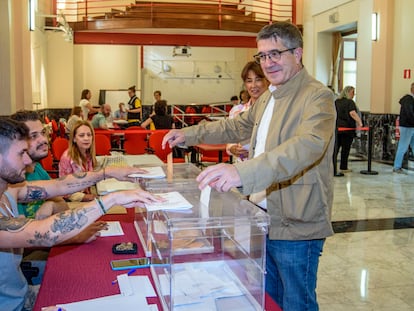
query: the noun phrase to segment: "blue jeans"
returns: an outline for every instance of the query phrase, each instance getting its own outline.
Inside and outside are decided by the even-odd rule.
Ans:
[[[266,291],[278,304],[284,311],[313,311],[319,309],[316,296],[316,286],[319,258],[322,252],[325,239],[298,241],[273,240],[267,239],[266,250],[267,248],[266,261]]]
[[[402,167],[402,163],[404,156],[408,149],[409,144],[414,152],[414,128],[412,127],[404,127],[400,126],[399,128],[400,132],[400,139],[398,143],[398,146],[394,162],[394,169],[399,169]]]

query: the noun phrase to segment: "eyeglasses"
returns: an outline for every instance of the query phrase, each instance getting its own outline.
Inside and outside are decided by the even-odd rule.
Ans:
[[[269,58],[272,62],[276,62],[280,60],[282,55],[282,53],[295,50],[297,48],[289,48],[291,49],[282,50],[282,51],[275,49],[276,50],[272,50],[268,53],[259,53],[253,56],[257,64],[265,63],[267,58]]]

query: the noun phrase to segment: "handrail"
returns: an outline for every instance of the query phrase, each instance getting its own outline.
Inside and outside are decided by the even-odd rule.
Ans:
[[[138,9],[151,8],[153,15],[153,9],[162,7],[163,9],[174,8],[187,7],[182,13],[188,13],[191,7],[191,14],[195,14],[202,8],[209,8],[216,7],[218,11],[210,15],[217,15],[217,19],[220,28],[224,16],[228,16],[236,18],[240,16],[240,10],[244,11],[246,16],[254,16],[254,20],[260,22],[270,22],[278,20],[285,20],[289,19],[295,24],[296,6],[296,0],[292,0],[286,5],[287,1],[277,0],[206,0],[202,1],[190,0],[182,0],[178,3],[173,0],[166,2],[148,1],[138,2],[131,4],[131,0],[86,0],[82,1],[74,0],[54,0],[54,8],[56,8],[57,12],[65,15],[69,22],[74,22],[87,21],[96,18],[108,19],[117,16],[128,16],[128,12]]]

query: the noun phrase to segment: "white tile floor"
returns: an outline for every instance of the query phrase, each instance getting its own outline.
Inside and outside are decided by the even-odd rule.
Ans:
[[[318,277],[318,298],[321,311],[362,310],[366,311],[371,310],[379,311],[386,310],[414,310],[414,229],[400,229],[394,230],[363,231],[348,233],[338,233],[327,239],[320,263]],[[373,163],[373,169],[380,173],[375,176],[363,175],[358,172],[362,169],[366,169],[366,162],[351,162],[350,167],[354,171],[341,178],[335,178],[335,196],[333,210],[333,221],[374,219],[402,217],[414,217],[414,175],[403,175],[393,174],[391,166]]]

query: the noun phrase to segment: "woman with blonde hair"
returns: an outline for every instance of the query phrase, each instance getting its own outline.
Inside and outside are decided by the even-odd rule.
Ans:
[[[64,152],[59,163],[59,178],[69,174],[93,171],[97,164],[95,148],[95,136],[93,128],[89,121],[81,120],[75,123],[70,133],[68,149]],[[92,201],[96,196],[91,192],[89,187],[82,192],[78,192],[70,195],[69,200],[74,201]]]
[[[334,176],[344,176],[344,173],[351,172],[351,171],[348,167],[348,159],[352,143],[355,136],[355,129],[358,127],[362,127],[362,121],[358,114],[357,106],[353,100],[355,93],[355,88],[352,86],[346,86],[342,91],[335,103],[337,114],[337,120],[336,122],[337,132],[333,157],[334,163]],[[336,161],[339,151],[341,148],[340,172],[337,172]],[[338,131],[338,128],[347,128],[347,130],[342,131]]]

